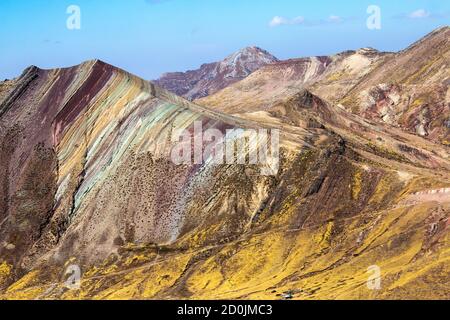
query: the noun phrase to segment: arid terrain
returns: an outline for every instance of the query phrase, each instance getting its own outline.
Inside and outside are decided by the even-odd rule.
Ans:
[[[70,68],[46,70],[31,66],[18,78],[0,82],[0,299],[450,299],[450,27],[441,28],[398,53],[387,53],[368,48],[328,56],[300,58],[282,61],[253,46],[227,58],[222,64],[206,65],[196,72],[169,74],[153,83],[96,59]],[[258,164],[174,164],[169,157],[173,129],[193,130],[199,120],[205,129],[278,129],[280,133],[280,168],[275,175],[262,175]],[[79,288],[66,287],[67,267],[79,265],[82,279]],[[381,270],[380,287],[375,291],[366,286],[372,265]]]

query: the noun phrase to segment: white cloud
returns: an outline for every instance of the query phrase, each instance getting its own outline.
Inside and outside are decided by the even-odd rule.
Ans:
[[[339,23],[343,21],[343,20],[340,16],[334,15],[330,15],[328,19],[330,22]]]
[[[415,11],[411,13],[410,13],[408,17],[414,19],[418,19],[427,18],[431,16],[430,12],[429,12],[424,9],[419,9]]]
[[[282,25],[295,25],[303,23],[306,20],[301,16],[299,16],[295,18],[291,19],[279,16],[274,16],[276,17],[273,17],[269,24],[272,27],[276,27]]]
[[[275,16],[270,22],[269,24],[271,27],[275,27],[281,25],[287,24],[287,19],[284,18],[279,16]]]
[[[304,22],[305,21],[304,17],[300,16],[297,17],[291,20],[291,24],[300,24]]]

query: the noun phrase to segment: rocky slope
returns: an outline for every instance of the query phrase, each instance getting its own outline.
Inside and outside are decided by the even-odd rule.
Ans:
[[[180,211],[192,192],[196,191],[198,181],[194,178],[203,168],[176,166],[169,161],[172,129],[190,129],[197,120],[206,128],[231,129],[238,121],[224,115],[219,117],[215,113],[193,105],[140,79],[100,61],[92,61],[73,68],[46,71],[33,67],[26,70],[2,106],[2,159],[4,164],[2,177],[2,226],[0,254],[15,265],[24,266],[34,262],[34,256],[38,256],[58,244],[61,250],[57,254],[59,260],[76,251],[89,261],[109,255],[117,245],[130,241],[167,243],[178,237],[181,220],[187,223]],[[173,197],[183,193],[182,197],[175,202]],[[163,190],[159,187],[162,182],[168,187]]]
[[[167,73],[161,76],[158,80],[154,81],[157,85],[170,91],[177,95],[182,96],[190,100],[201,98],[214,93],[228,86],[245,78],[250,74],[263,66],[277,61],[277,59],[268,52],[257,47],[247,47],[229,56],[222,61],[202,65],[199,69],[185,72],[179,72]]]
[[[379,120],[392,125],[398,126],[416,134],[421,135],[448,145],[450,140],[450,27],[443,27],[433,32],[404,50],[387,59],[371,72],[356,86],[350,90],[340,102],[347,108],[370,119]]]
[[[377,124],[328,103],[310,91],[302,90],[282,99],[262,110],[247,113],[239,118],[216,112],[189,102],[119,69],[98,61],[91,61],[72,68],[47,70],[30,67],[21,77],[0,86],[0,137],[2,165],[0,175],[0,298],[39,299],[53,298],[72,299],[186,299],[191,298],[226,299],[279,299],[290,296],[296,299],[385,298],[448,298],[450,201],[450,155],[446,147],[382,124]],[[173,130],[185,129],[194,133],[196,120],[205,127],[220,130],[246,128],[280,129],[280,169],[273,175],[261,175],[260,165],[248,164],[216,165],[206,159],[200,164],[175,165],[169,156],[173,146]],[[327,57],[292,62],[285,79],[292,73],[301,74],[303,83],[319,75],[330,62]],[[79,265],[82,273],[80,288],[67,287],[65,274],[69,265]],[[367,288],[368,266],[380,267],[382,277],[379,291]],[[275,68],[274,73],[282,78],[283,72]],[[256,147],[262,146],[266,141],[259,139]],[[248,109],[256,107],[248,100]]]

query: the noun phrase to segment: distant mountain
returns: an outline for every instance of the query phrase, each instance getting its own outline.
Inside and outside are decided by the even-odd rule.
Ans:
[[[279,61],[261,68],[253,73],[247,78],[228,87],[212,95],[198,100],[199,104],[221,111],[229,113],[242,113],[265,110],[277,102],[295,94],[309,83],[317,81],[333,61],[331,57],[324,56],[320,57],[312,57]]]
[[[247,47],[229,56],[222,61],[202,65],[199,69],[185,72],[176,72],[163,74],[160,79],[154,81],[154,83],[178,95],[186,98],[192,100],[204,97],[214,93],[228,86],[245,78],[253,72],[266,65],[278,61],[278,59],[266,51],[256,47]]]
[[[329,78],[330,84],[336,85],[336,78],[346,84],[334,87],[328,86],[323,91],[328,94],[340,94],[345,93],[345,87],[351,84],[355,85],[360,77],[373,67],[383,54],[376,51],[363,49],[356,51],[347,51],[337,55],[329,56],[308,57],[281,61],[263,67],[245,79],[209,96],[198,100],[200,104],[229,113],[242,113],[268,109],[274,104],[296,94],[301,90],[312,86],[320,81],[325,81]]]
[[[450,27],[443,27],[432,32],[406,49],[396,53],[380,52],[371,48],[365,48],[354,51],[347,51],[327,57],[312,57],[282,61],[263,67],[246,78],[212,95],[198,100],[199,104],[229,113],[245,113],[265,110],[304,89],[308,89],[316,95],[334,105],[342,107],[369,120],[388,124],[450,146]]]

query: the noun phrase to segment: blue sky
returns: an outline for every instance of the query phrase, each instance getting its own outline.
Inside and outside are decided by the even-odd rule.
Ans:
[[[345,50],[369,46],[380,50],[395,51],[402,49],[437,27],[450,24],[450,0],[347,0],[343,1],[325,0],[115,0],[0,0],[0,79],[9,78],[19,75],[24,68],[30,65],[36,65],[43,68],[50,68],[74,65],[86,60],[98,58],[148,79],[153,79],[167,71],[182,71],[196,68],[204,63],[223,59],[227,55],[245,46],[254,45],[264,48],[281,59],[305,56],[331,54]],[[381,10],[381,30],[369,30],[366,25],[368,5],[378,5]],[[66,11],[70,5],[78,5],[81,11],[81,30],[69,30],[65,24],[70,15]]]

